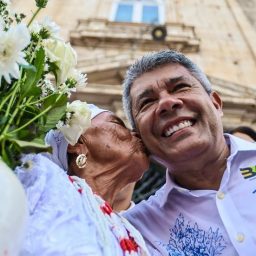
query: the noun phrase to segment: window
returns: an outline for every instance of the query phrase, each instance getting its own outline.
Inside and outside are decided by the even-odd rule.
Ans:
[[[115,20],[117,21],[124,22],[130,22],[132,20],[133,6],[132,4],[124,4],[120,3],[117,8],[117,9]]]
[[[143,6],[142,17],[142,22],[147,23],[153,24],[158,23],[159,23],[159,17],[158,12],[159,14],[158,7],[159,6],[153,6],[155,5],[149,6],[150,5],[145,5]]]
[[[152,24],[156,24],[163,23],[163,7],[162,0],[120,0],[122,1],[118,1],[114,2],[111,18],[111,20],[121,22],[140,22]]]

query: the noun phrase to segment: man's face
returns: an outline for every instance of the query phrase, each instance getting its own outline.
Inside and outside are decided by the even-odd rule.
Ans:
[[[161,162],[166,165],[182,163],[184,160],[188,160],[200,155],[204,152],[209,152],[223,137],[221,120],[222,112],[222,103],[218,95],[215,93],[208,95],[198,80],[191,75],[187,69],[178,64],[167,64],[144,74],[135,80],[131,89],[132,107],[134,117],[137,130],[149,151]]]

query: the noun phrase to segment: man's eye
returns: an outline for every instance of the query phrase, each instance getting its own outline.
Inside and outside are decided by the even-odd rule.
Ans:
[[[143,100],[140,105],[140,109],[144,109],[143,108],[148,106],[149,104],[153,102],[153,99],[149,98],[144,100]]]
[[[190,88],[191,86],[191,85],[183,83],[179,84],[178,84],[173,88],[173,92],[179,91]]]

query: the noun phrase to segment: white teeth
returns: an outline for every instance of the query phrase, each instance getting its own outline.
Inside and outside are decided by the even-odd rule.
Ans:
[[[188,120],[184,120],[186,121],[183,121],[178,124],[171,127],[167,130],[164,133],[165,136],[167,137],[171,135],[173,133],[179,130],[187,127],[192,126],[192,122]]]

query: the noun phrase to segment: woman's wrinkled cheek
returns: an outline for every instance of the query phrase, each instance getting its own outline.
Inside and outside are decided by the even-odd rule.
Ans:
[[[108,150],[111,149],[111,146],[107,144],[106,146],[105,144],[105,148]]]

